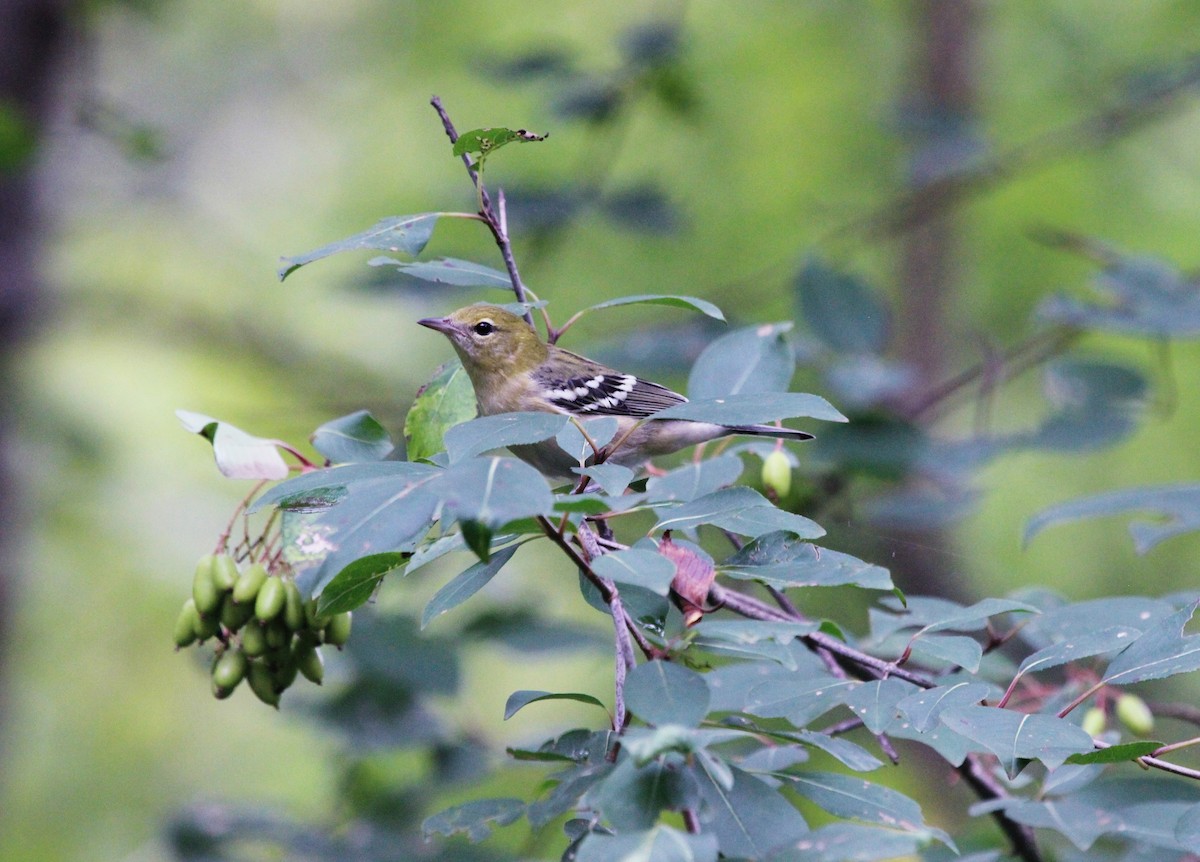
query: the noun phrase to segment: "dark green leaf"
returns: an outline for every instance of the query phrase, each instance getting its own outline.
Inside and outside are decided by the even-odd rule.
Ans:
[[[315,449],[333,464],[380,461],[392,453],[394,446],[386,430],[369,412],[362,410],[321,425],[312,435],[311,440]]]
[[[1146,680],[1159,679],[1200,669],[1200,635],[1184,636],[1184,629],[1196,610],[1196,604],[1191,604],[1170,618],[1163,620],[1143,634],[1109,664],[1102,681],[1107,684],[1126,685]]]
[[[598,811],[603,820],[619,832],[648,829],[656,823],[662,810],[679,810],[696,805],[695,779],[683,767],[681,758],[675,756],[652,761],[640,766],[630,757],[621,758],[615,769],[589,790],[584,800],[585,805]]]
[[[426,605],[422,614],[421,629],[425,628],[434,618],[449,611],[468,599],[486,585],[512,557],[519,545],[512,545],[495,552],[487,562],[478,562],[461,573],[440,589]]]
[[[176,414],[187,431],[201,435],[211,442],[218,469],[226,477],[238,479],[263,479],[278,480],[287,477],[289,470],[278,449],[282,441],[255,437],[230,424],[200,414],[177,409]]]
[[[646,497],[653,501],[673,501],[688,502],[733,484],[743,471],[743,460],[733,455],[726,454],[699,461],[693,461],[672,470],[664,475],[651,477],[646,486]]]
[[[961,706],[942,711],[938,719],[950,730],[979,744],[997,756],[1010,777],[1015,777],[1023,767],[1026,760],[1038,759],[1051,768],[1059,766],[1072,754],[1092,751],[1093,745],[1091,737],[1069,721],[1052,716],[1036,714],[1031,715],[994,707],[972,706]]]
[[[888,343],[889,316],[887,308],[871,287],[858,277],[836,271],[815,257],[808,257],[797,276],[795,285],[802,313],[812,332],[834,350],[845,353],[881,353]]]
[[[779,393],[786,392],[794,372],[796,361],[794,350],[786,334],[793,326],[790,322],[747,327],[733,331],[713,341],[698,358],[689,376],[688,395],[693,400],[718,399],[737,394]]]
[[[443,502],[449,514],[460,521],[473,520],[494,528],[522,518],[548,514],[553,509],[554,499],[544,477],[530,466],[513,458],[482,457],[466,459],[446,470],[429,485],[429,491]]]
[[[1023,536],[1026,543],[1049,526],[1086,518],[1128,515],[1140,512],[1151,512],[1165,520],[1153,522],[1133,521],[1129,527],[1137,552],[1142,555],[1162,541],[1184,533],[1200,529],[1200,485],[1192,484],[1141,487],[1110,492],[1054,506],[1039,513],[1028,522]]]
[[[426,460],[445,449],[444,437],[450,428],[473,419],[477,410],[473,387],[459,360],[453,360],[439,367],[432,379],[420,389],[405,419],[404,431],[409,461]]]
[[[381,220],[365,231],[318,248],[302,255],[281,258],[284,264],[277,272],[281,281],[298,268],[320,259],[348,250],[371,249],[400,252],[412,256],[418,255],[428,242],[440,213],[424,213],[415,215],[392,217]]]
[[[579,809],[581,798],[594,784],[610,774],[614,766],[598,758],[592,758],[587,761],[566,771],[554,775],[557,783],[545,797],[533,803],[528,807],[527,816],[531,825],[537,829],[568,812]]]
[[[1130,761],[1146,755],[1151,755],[1164,744],[1160,741],[1142,740],[1110,746],[1081,754],[1074,754],[1067,758],[1066,763],[1079,765],[1094,764],[1110,764]]]
[[[343,568],[324,589],[320,596],[318,611],[321,615],[331,616],[356,609],[369,599],[386,574],[402,566],[409,557],[407,553],[388,552],[362,557]]]
[[[643,183],[604,194],[597,202],[601,212],[618,226],[633,231],[642,236],[653,234],[662,236],[677,233],[684,219],[668,197],[656,184]]]
[[[483,157],[508,144],[515,142],[524,143],[544,140],[549,134],[536,134],[523,129],[515,130],[501,127],[473,129],[462,133],[455,142],[453,148],[453,155],[460,156],[470,153]]]
[[[776,531],[785,530],[803,538],[816,538],[824,534],[824,530],[814,522],[804,517],[777,508],[753,489],[740,487],[725,488],[663,512],[654,530],[689,530],[707,524],[717,526],[743,535],[758,536]]]
[[[596,706],[605,709],[604,704],[592,695],[572,692],[556,693],[528,690],[520,690],[510,695],[505,706],[504,720],[508,720],[524,707],[532,703],[550,700],[569,700]]]
[[[648,550],[634,548],[602,555],[593,561],[592,567],[594,571],[601,576],[622,584],[631,584],[648,589],[662,596],[666,596],[675,575],[675,566],[670,560],[658,553]]]
[[[394,266],[406,275],[425,281],[452,286],[475,287],[489,287],[512,291],[512,281],[507,273],[474,262],[450,258],[441,258],[429,261],[407,262],[388,257],[375,257],[367,263],[372,266]]]
[[[762,859],[776,849],[793,844],[808,833],[808,827],[800,813],[777,792],[749,773],[734,767],[728,767],[733,782],[729,785],[712,772],[709,761],[701,760],[695,772],[704,804],[700,810],[702,833],[712,832],[718,839],[721,850],[726,856]]]
[[[766,423],[787,418],[812,418],[825,421],[848,422],[847,418],[821,397],[807,393],[785,392],[746,393],[705,400],[698,400],[681,403],[654,414],[655,419],[686,419],[730,426]]]
[[[945,832],[925,825],[920,807],[915,801],[894,790],[850,776],[816,772],[786,775],[790,787],[822,808],[835,816],[859,820],[936,838],[957,852],[953,842]]]
[[[635,295],[621,297],[596,304],[584,309],[582,313],[633,304],[641,304],[665,306],[695,310],[715,319],[724,321],[725,317],[720,309],[715,305],[705,300],[688,296],[666,295]]]
[[[708,712],[710,699],[708,688],[702,675],[676,664],[664,661],[649,661],[639,666],[627,677],[625,691],[627,706],[637,716],[651,725],[676,724],[696,728]]]
[[[446,448],[452,464],[482,453],[514,444],[530,444],[545,441],[559,433],[568,422],[568,418],[561,414],[538,412],[519,412],[480,417],[455,426],[447,431],[444,436]]]
[[[493,824],[497,826],[503,826],[513,823],[524,814],[525,806],[521,800],[512,798],[479,800],[452,807],[427,818],[422,825],[422,832],[426,839],[438,834],[448,836],[464,831],[473,842],[482,841],[491,834]]]
[[[596,832],[589,833],[579,846],[573,862],[633,862],[640,860],[659,862],[716,862],[718,855],[718,844],[716,836],[704,834],[694,835],[677,830],[665,825],[659,825],[643,831],[627,831],[615,836]]]
[[[1175,608],[1167,602],[1135,596],[1105,597],[1104,598],[1068,604],[1049,609],[1042,615],[1031,618],[1022,630],[1022,637],[1037,646],[1047,647],[1067,641],[1079,640],[1098,632],[1116,628],[1144,632],[1175,612]]]
[[[487,563],[490,557],[493,534],[491,527],[484,523],[469,519],[460,521],[460,529],[466,546],[471,549],[482,562]]]

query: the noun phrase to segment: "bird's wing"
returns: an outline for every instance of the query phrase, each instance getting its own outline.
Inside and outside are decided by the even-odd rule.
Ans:
[[[684,396],[658,384],[642,380],[633,375],[617,372],[579,356],[581,373],[566,380],[540,380],[547,399],[554,407],[579,416],[625,416],[641,418],[687,400]]]

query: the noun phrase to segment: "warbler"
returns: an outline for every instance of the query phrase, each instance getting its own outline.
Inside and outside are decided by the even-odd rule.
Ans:
[[[726,426],[697,421],[670,419],[646,419],[656,412],[687,401],[685,397],[661,385],[613,369],[544,341],[523,318],[495,305],[479,304],[459,309],[446,317],[421,319],[417,323],[445,334],[458,354],[474,388],[480,416],[527,411],[560,413],[584,419],[599,416],[617,417],[618,429],[605,453],[605,461],[635,468],[652,458],[709,440],[736,434],[799,440],[813,439],[807,432],[765,425]],[[548,476],[570,477],[578,462],[551,439],[540,443],[510,446],[513,453]]]

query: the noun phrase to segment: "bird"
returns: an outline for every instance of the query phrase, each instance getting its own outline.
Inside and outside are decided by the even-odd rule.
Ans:
[[[689,400],[665,386],[617,370],[544,341],[524,318],[493,304],[475,304],[458,309],[446,317],[421,319],[416,322],[448,337],[474,388],[479,416],[528,411],[558,413],[583,419],[600,416],[616,417],[619,427],[604,455],[604,461],[636,469],[653,457],[665,455],[696,444],[731,435],[745,435],[794,440],[810,440],[814,436],[804,431],[766,425],[721,425],[691,420],[650,418],[657,412]],[[572,477],[580,463],[550,439],[539,443],[509,446],[512,453],[550,477]]]

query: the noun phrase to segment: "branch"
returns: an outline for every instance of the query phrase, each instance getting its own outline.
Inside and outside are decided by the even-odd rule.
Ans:
[[[462,159],[472,182],[478,193],[480,205],[480,214],[491,232],[499,249],[509,275],[517,302],[527,302],[527,294],[513,255],[505,223],[503,193],[499,191],[500,209],[498,213],[484,184],[469,155],[464,153]],[[452,144],[458,140],[458,134],[439,97],[435,95],[431,98],[430,103],[441,119],[445,131]],[[533,328],[533,319],[530,310],[526,308],[524,316],[528,324]]]

